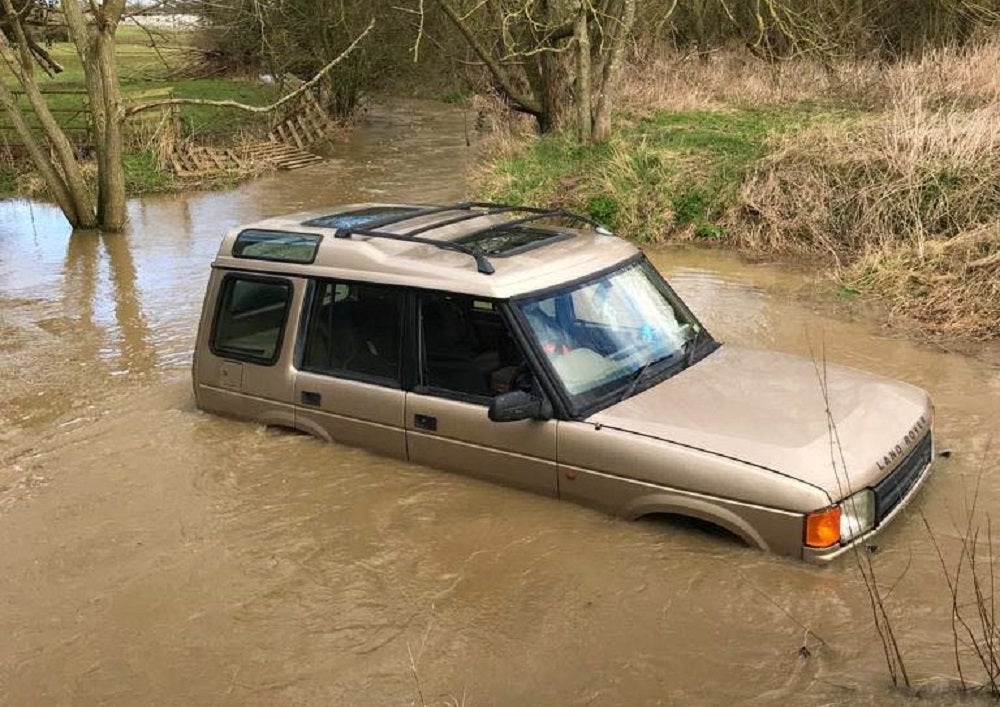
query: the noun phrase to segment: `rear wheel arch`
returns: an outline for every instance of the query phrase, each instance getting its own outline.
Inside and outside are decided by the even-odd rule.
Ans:
[[[320,424],[314,421],[304,417],[296,415],[292,427],[299,431],[310,435],[331,444],[334,440],[327,430]]]

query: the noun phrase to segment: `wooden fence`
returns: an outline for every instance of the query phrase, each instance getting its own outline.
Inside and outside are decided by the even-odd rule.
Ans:
[[[42,90],[50,111],[72,142],[82,147],[92,145],[90,118],[89,98],[85,89],[77,87],[48,87]],[[126,137],[140,137],[154,133],[166,120],[177,121],[177,106],[165,106],[160,109],[140,113],[131,117],[126,124]],[[122,97],[125,104],[173,98],[173,90],[169,86],[145,89],[125,90]],[[16,152],[21,146],[21,140],[5,111],[0,110],[0,147],[6,146]],[[22,111],[22,115],[29,128],[39,131],[40,123],[23,91],[14,90],[14,94]]]

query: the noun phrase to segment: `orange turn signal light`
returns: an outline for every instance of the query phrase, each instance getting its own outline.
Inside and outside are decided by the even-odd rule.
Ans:
[[[840,528],[841,510],[838,505],[827,509],[810,514],[806,518],[805,544],[810,547],[817,548],[826,548],[834,545],[839,542],[841,537]]]

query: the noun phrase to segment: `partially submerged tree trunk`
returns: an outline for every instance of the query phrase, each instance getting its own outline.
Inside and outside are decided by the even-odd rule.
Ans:
[[[107,0],[101,5],[91,4],[93,19],[88,23],[78,0],[64,0],[63,7],[69,31],[83,65],[90,104],[91,127],[97,159],[97,193],[96,222],[107,231],[119,231],[124,227],[126,220],[125,185],[123,159],[121,93],[117,75],[117,65],[115,53],[115,35],[125,7],[125,0]]]

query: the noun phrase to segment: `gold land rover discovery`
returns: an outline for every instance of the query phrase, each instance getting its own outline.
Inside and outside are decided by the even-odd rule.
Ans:
[[[869,538],[898,514],[927,478],[933,454],[931,401],[923,390],[862,372],[776,353],[719,345],[638,249],[586,218],[562,211],[480,203],[450,205],[362,204],[275,218],[236,229],[225,237],[213,264],[196,343],[193,371],[196,402],[204,410],[297,430],[387,455],[594,506],[630,519],[655,514],[684,516],[720,527],[756,547],[814,561],[827,561]]]

